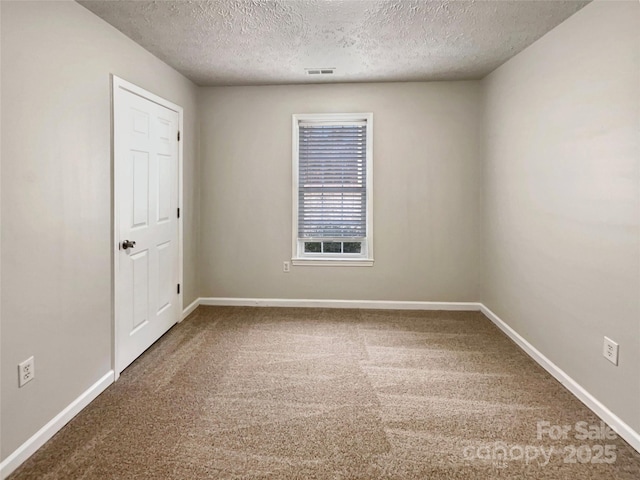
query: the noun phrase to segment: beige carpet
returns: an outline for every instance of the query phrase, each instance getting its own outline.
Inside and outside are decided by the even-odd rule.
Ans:
[[[640,479],[640,456],[620,439],[576,439],[583,427],[599,427],[600,420],[506,338],[481,313],[302,309],[200,307],[190,318],[175,327],[125,371],[119,379],[19,469],[10,479],[489,479]],[[570,426],[566,439],[554,440],[548,436],[564,425]],[[537,438],[538,422],[547,422],[543,437]]]

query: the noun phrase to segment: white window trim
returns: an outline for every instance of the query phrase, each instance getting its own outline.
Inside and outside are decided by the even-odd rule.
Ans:
[[[292,265],[331,266],[373,266],[374,262],[373,251],[373,113],[343,113],[321,114],[292,114],[292,182],[293,186],[292,193]],[[366,192],[367,190],[366,221],[367,236],[365,242],[366,257],[345,256],[337,257],[331,257],[326,254],[314,257],[311,255],[299,256],[298,224],[299,153],[299,124],[303,122],[324,123],[359,121],[367,121],[367,140],[366,145],[367,171]]]

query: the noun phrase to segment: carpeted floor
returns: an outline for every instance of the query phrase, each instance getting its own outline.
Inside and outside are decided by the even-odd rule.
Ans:
[[[309,309],[201,307],[188,319],[175,327],[124,372],[121,377],[11,476],[11,480],[34,479],[417,479],[640,479],[640,455],[618,438],[583,439],[582,432],[591,427],[593,436],[601,436],[599,419],[521,351],[480,313]],[[557,439],[565,425],[566,437]]]

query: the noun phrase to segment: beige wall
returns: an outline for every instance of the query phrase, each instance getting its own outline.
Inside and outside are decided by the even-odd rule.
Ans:
[[[479,189],[478,120],[480,100],[478,82],[437,82],[433,83],[345,84],[298,86],[221,87],[202,89],[200,98],[202,174],[201,205],[201,253],[199,263],[202,296],[207,297],[233,297],[441,301],[477,301],[478,295]],[[371,267],[334,267],[294,266],[288,274],[282,272],[283,261],[291,259],[292,159],[291,117],[293,113],[370,112],[374,113],[374,243],[375,265]]]
[[[197,178],[196,145],[196,86],[75,2],[1,2],[2,110],[2,195],[1,410],[1,455],[3,459],[111,369],[111,244],[110,76],[111,72],[185,107],[185,305],[196,297],[195,263]],[[36,379],[20,390],[17,386],[17,363],[35,354]]]
[[[640,4],[636,2],[596,2],[584,8],[484,80],[485,109],[484,216],[484,256],[482,301],[544,354],[632,427],[640,432],[640,251],[639,247],[640,191],[640,55]],[[603,335],[620,343],[620,364],[617,368],[602,357]]]

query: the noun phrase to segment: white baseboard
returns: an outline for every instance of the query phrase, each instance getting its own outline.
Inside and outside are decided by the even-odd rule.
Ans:
[[[200,304],[200,298],[196,298],[193,302],[184,309],[182,314],[181,321],[183,320],[195,310]]]
[[[500,318],[486,306],[482,304],[481,309],[482,313],[486,316],[534,360],[555,378],[576,397],[606,423],[621,437],[631,445],[636,451],[640,452],[640,434],[622,420],[573,379],[538,350]]]
[[[0,464],[0,478],[4,479],[8,476],[60,430],[92,401],[110,385],[114,382],[114,372],[112,369],[91,386],[37,432],[19,447]]]
[[[245,306],[268,307],[294,307],[317,308],[342,308],[365,309],[386,309],[409,310],[446,310],[469,311],[480,311],[482,304],[473,302],[436,302],[402,301],[360,300],[339,300],[317,299],[280,299],[258,298],[236,298],[214,297],[200,297],[198,305],[213,306]]]

